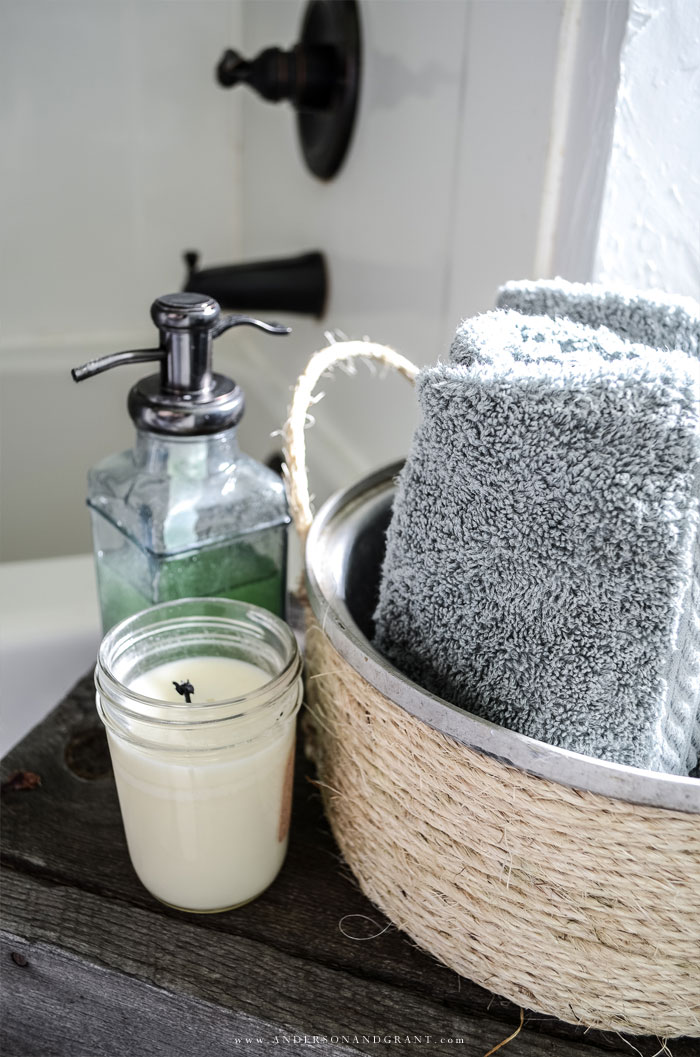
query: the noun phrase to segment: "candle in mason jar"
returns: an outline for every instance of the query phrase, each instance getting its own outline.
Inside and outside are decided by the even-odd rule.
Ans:
[[[242,745],[227,724],[209,724],[206,752],[187,753],[199,745],[192,730],[166,727],[159,733],[159,749],[150,751],[108,732],[112,760],[130,856],[137,873],[147,888],[164,902],[189,910],[212,911],[240,905],[254,898],[271,883],[281,867],[286,851],[295,737],[294,720],[271,726],[269,708],[246,718],[247,727]],[[128,682],[128,692],[163,702],[184,703],[183,685],[193,688],[187,694],[193,706],[242,697],[269,683],[274,677],[252,663],[222,656],[194,656],[159,664]],[[129,705],[138,712],[138,696]]]

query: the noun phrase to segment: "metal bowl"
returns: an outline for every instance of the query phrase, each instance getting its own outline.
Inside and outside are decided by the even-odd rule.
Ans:
[[[433,695],[402,674],[372,647],[373,615],[377,601],[386,530],[390,521],[395,479],[403,463],[393,463],[329,499],[316,516],[308,536],[306,551],[306,576],[308,596],[315,617],[339,654],[379,692],[420,720],[457,741],[519,769],[570,787],[636,803],[700,814],[700,780],[648,771],[600,760],[555,747],[487,721]]]

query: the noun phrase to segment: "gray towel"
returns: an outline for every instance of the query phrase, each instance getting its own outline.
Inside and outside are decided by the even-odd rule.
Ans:
[[[615,762],[686,775],[696,764],[700,747],[700,515],[700,361],[679,350],[663,351],[623,340],[606,327],[498,311],[464,322],[451,349],[452,363],[424,370],[417,381],[422,418],[398,484],[376,616],[375,645],[416,682],[472,712],[544,741]]]
[[[688,297],[676,297],[657,291],[642,293],[623,286],[613,289],[596,284],[571,283],[562,279],[509,282],[499,289],[496,307],[514,309],[527,315],[544,315],[553,318],[563,317],[593,327],[606,326],[622,338],[658,349],[678,348],[700,358],[700,304]]]

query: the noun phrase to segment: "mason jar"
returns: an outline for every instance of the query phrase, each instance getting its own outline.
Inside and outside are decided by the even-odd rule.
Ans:
[[[302,660],[290,626],[265,609],[238,601],[214,598],[188,598],[153,606],[119,623],[103,638],[95,674],[97,710],[105,724],[129,853],[138,878],[157,899],[179,909],[201,913],[228,910],[251,901],[270,885],[281,868],[287,848],[293,783],[296,716],[302,700]]]

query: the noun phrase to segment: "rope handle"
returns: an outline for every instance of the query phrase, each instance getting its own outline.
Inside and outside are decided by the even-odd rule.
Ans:
[[[321,377],[339,366],[347,365],[358,359],[384,364],[392,368],[413,384],[419,370],[413,363],[390,347],[364,340],[335,341],[314,354],[310,359],[303,374],[299,377],[294,389],[289,414],[282,431],[284,459],[283,471],[287,485],[290,512],[303,546],[312,521],[313,515],[308,487],[308,473],[306,461],[305,429],[310,406],[320,400],[323,394],[315,396],[314,391]]]

